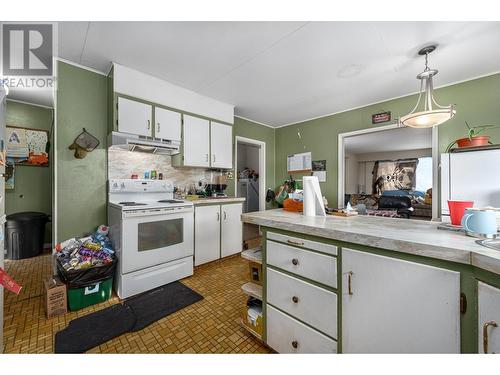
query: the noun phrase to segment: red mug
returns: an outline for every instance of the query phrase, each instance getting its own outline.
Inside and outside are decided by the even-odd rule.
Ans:
[[[461,221],[464,214],[466,208],[472,208],[474,203],[473,201],[462,201],[448,200],[448,206],[449,208],[451,221],[452,225],[456,225],[459,226],[461,225]]]

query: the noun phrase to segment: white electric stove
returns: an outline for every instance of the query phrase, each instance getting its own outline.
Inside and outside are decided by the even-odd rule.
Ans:
[[[166,180],[113,179],[108,182],[108,221],[110,228],[110,237],[119,260],[116,275],[115,290],[120,298],[126,298],[131,296],[183,278],[193,274],[194,234],[194,210],[192,202],[173,199],[173,182]]]

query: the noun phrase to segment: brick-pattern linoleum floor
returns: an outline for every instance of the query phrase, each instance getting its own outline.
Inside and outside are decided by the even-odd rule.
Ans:
[[[248,263],[238,256],[228,258],[195,268],[194,275],[181,281],[186,285],[204,296],[203,300],[178,311],[158,321],[138,332],[124,334],[89,351],[89,353],[269,353],[268,349],[239,326],[238,321],[241,316],[245,297],[241,291],[241,285],[248,281]],[[5,268],[23,287],[19,297],[9,292],[5,292],[4,315],[4,353],[54,353],[54,334],[65,328],[71,320],[120,302],[115,295],[107,302],[89,307],[76,312],[69,312],[63,316],[46,319],[42,299],[42,279],[51,273],[51,255],[43,255],[35,258],[13,261],[5,260]]]

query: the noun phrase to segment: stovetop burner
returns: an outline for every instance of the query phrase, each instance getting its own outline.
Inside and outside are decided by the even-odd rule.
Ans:
[[[163,200],[159,200],[158,203],[184,203],[184,201],[172,199],[167,199]]]
[[[146,205],[146,203],[142,203],[127,201],[125,202],[119,202],[120,205],[125,206],[141,206]]]

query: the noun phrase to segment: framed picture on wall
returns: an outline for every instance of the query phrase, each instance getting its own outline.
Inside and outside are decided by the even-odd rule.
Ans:
[[[6,141],[7,145],[6,149],[7,159],[13,161],[16,165],[37,166],[43,166],[45,167],[49,165],[49,132],[45,130],[19,127],[13,126],[6,126]]]

